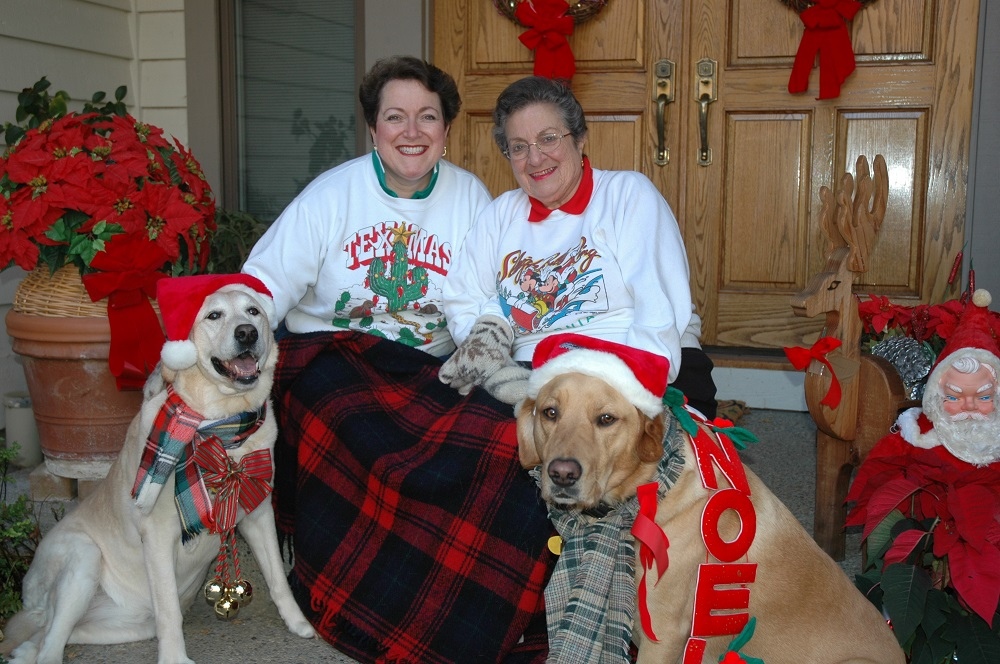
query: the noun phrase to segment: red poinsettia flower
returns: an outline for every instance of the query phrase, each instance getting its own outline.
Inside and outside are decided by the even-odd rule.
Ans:
[[[114,276],[89,282],[114,286],[105,296],[118,314],[111,319],[112,353],[119,367],[145,367],[149,358],[126,358],[118,341],[125,335],[121,327],[141,329],[140,323],[159,326],[149,301],[141,299],[144,309],[133,317],[121,315],[120,303],[136,296],[136,284],[145,284],[143,293],[152,294],[147,285],[165,275],[203,272],[208,262],[209,241],[215,229],[215,202],[195,157],[176,140],[168,141],[162,130],[125,114],[117,115],[106,108],[100,111],[73,113],[44,121],[26,132],[0,156],[0,268],[15,264],[29,271],[42,266],[52,271],[73,264],[83,276]],[[148,351],[151,345],[130,344]],[[121,386],[125,374],[115,373]]]
[[[859,301],[858,310],[866,332],[879,334],[894,324],[900,313],[895,305],[890,302],[888,297],[869,294],[869,301]]]

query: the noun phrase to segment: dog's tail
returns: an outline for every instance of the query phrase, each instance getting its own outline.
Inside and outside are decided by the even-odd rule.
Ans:
[[[22,610],[10,618],[3,630],[3,639],[0,643],[0,654],[6,658],[15,648],[28,641],[44,627],[42,612]],[[34,658],[22,648],[17,661],[35,662]]]

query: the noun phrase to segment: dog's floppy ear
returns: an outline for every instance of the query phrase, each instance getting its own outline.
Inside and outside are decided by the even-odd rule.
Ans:
[[[518,451],[520,462],[524,468],[529,469],[541,464],[541,460],[535,445],[534,434],[534,419],[535,399],[525,397],[519,404],[516,410],[517,426]]]
[[[639,414],[645,419],[643,434],[638,444],[637,452],[641,461],[647,463],[659,461],[663,454],[664,419],[662,415],[651,418],[649,418],[643,414]]]

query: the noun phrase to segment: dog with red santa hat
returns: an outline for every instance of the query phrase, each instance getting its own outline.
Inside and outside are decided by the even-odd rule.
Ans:
[[[992,298],[986,290],[976,290],[929,374],[920,406],[901,413],[890,433],[879,441],[859,467],[846,499],[850,507],[847,526],[862,526],[870,565],[857,583],[873,587],[869,596],[901,628],[896,635],[914,661],[922,652],[940,651],[941,645],[930,645],[943,634],[962,661],[962,648],[982,645],[980,638],[961,638],[957,629],[940,630],[945,615],[966,615],[975,625],[962,628],[978,633],[1000,652],[997,615],[1000,598],[1000,412],[996,407],[1000,353],[998,317],[988,310]],[[949,603],[946,612],[925,610],[925,601],[912,605],[913,587],[920,586],[923,593],[944,592],[944,598],[926,600],[926,605]],[[887,583],[886,576],[905,570],[907,580],[901,584]]]
[[[316,635],[292,596],[281,560],[270,497],[273,468],[271,453],[278,431],[269,400],[278,351],[271,329],[274,308],[270,291],[255,277],[239,274],[164,278],[157,283],[157,298],[168,338],[161,351],[161,363],[146,384],[143,404],[131,423],[120,453],[105,479],[43,537],[23,584],[23,608],[7,625],[7,638],[0,646],[0,654],[8,655],[12,664],[54,664],[63,661],[66,643],[108,644],[157,638],[160,664],[189,664],[182,627],[183,613],[200,593],[220,617],[228,620],[253,598],[251,586],[239,573],[236,529],[249,543],[280,614],[291,632],[306,638]],[[205,585],[206,574],[214,560],[216,576]]]

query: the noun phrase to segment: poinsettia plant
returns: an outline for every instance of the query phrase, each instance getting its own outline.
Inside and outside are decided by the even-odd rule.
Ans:
[[[162,129],[136,120],[124,110],[125,87],[118,88],[113,101],[98,109],[94,102],[102,101],[105,93],[98,93],[82,112],[65,112],[65,92],[55,95],[61,103],[40,106],[31,100],[45,94],[50,83],[44,78],[21,94],[17,118],[26,126],[5,124],[6,149],[0,161],[0,267],[19,266],[29,271],[42,264],[52,272],[68,263],[76,266],[82,274],[116,269],[112,266],[126,257],[164,274],[195,273],[206,268],[210,235],[214,228],[214,197],[196,159],[178,140],[168,141]]]
[[[943,447],[925,449],[911,445],[893,434],[880,441],[857,471],[847,497],[850,508],[846,526],[861,527],[866,563],[855,584],[887,616],[910,662],[932,664],[991,664],[1000,660],[1000,461],[980,468],[955,458]],[[863,327],[863,345],[869,347],[891,336],[911,337],[925,346],[932,364],[956,329],[967,299],[969,294],[940,304],[907,306],[894,304],[886,297],[872,295],[858,303]],[[1000,339],[1000,314],[990,310],[986,319],[994,337]]]
[[[887,616],[910,662],[933,664],[991,664],[1000,661],[1000,614],[998,610],[1000,582],[1000,462],[980,468],[957,459],[942,447],[920,449],[896,437],[881,440],[858,470],[847,498],[852,507],[846,525],[863,527],[865,562],[862,574],[856,577],[856,585]]]
[[[97,92],[81,112],[67,111],[68,95],[61,91],[50,97],[45,77],[19,95],[16,123],[5,123],[6,150],[0,158],[0,270],[15,265],[29,271],[42,266],[52,273],[68,264],[78,269],[91,300],[107,299],[112,328],[112,355],[116,345],[138,355],[111,367],[120,387],[141,385],[147,371],[155,365],[163,338],[150,298],[155,296],[155,282],[162,277],[203,272],[208,264],[211,237],[216,228],[214,196],[195,157],[178,141],[165,138],[163,130],[128,115],[123,100],[127,92],[123,85],[106,104],[104,92]]]

